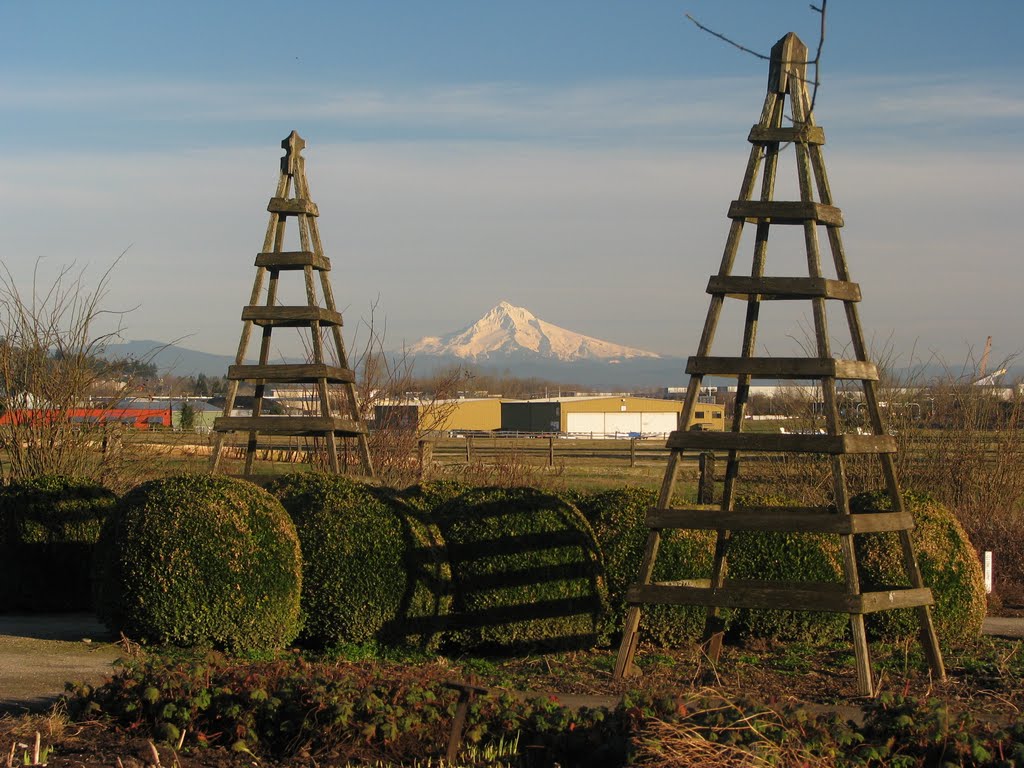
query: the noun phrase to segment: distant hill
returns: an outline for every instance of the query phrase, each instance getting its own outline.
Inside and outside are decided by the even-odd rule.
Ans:
[[[155,363],[161,375],[195,376],[202,372],[207,376],[224,376],[227,372],[228,366],[234,363],[234,356],[220,355],[197,351],[176,345],[152,340],[133,340],[118,344],[113,344],[106,347],[104,355],[109,361],[128,358]]]

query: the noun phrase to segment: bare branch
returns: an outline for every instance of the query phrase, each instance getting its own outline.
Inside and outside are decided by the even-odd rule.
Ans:
[[[811,82],[812,90],[810,105],[807,113],[808,119],[812,116],[820,83],[820,65],[826,30],[827,0],[821,0],[820,7],[810,3],[809,8],[820,15],[819,37],[815,57],[799,63],[810,65],[814,68],[814,75],[813,80],[809,81],[805,78],[805,82]],[[690,13],[685,13],[686,18],[702,31],[715,37],[743,52],[765,61],[770,61],[771,57],[753,50],[733,40],[727,36],[706,26],[693,17]],[[796,63],[798,62],[782,62],[786,63]]]
[[[686,18],[701,30],[721,40],[743,52],[754,56],[760,59],[770,61],[770,56],[759,53],[740,44],[720,33],[707,27],[701,23],[690,14],[686,13]]]

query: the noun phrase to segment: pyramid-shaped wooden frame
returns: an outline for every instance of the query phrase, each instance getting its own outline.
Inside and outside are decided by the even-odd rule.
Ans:
[[[339,458],[338,438],[355,438],[356,449],[364,475],[373,476],[366,429],[360,416],[353,372],[349,366],[341,333],[342,317],[336,308],[329,278],[330,261],[324,254],[317,224],[319,211],[310,194],[301,152],[306,143],[294,130],[281,144],[285,151],[276,192],[268,204],[269,220],[262,252],[258,254],[255,263],[257,270],[249,304],[243,308],[241,319],[244,324],[234,365],[228,368],[229,385],[223,415],[215,420],[212,471],[218,471],[227,434],[247,432],[244,475],[252,474],[260,436],[302,436],[324,441],[330,470],[337,474],[348,469]],[[313,385],[318,399],[319,415],[263,415],[265,386],[269,382]],[[310,362],[299,364],[270,364],[271,338],[275,327],[309,328]],[[283,306],[277,304],[280,273],[302,271],[307,305]],[[253,382],[255,387],[251,417],[232,415],[241,381]],[[287,219],[296,219],[301,251],[282,251]],[[244,363],[254,324],[263,329],[257,365]],[[329,328],[337,364],[325,361],[322,331]],[[318,275],[324,306],[319,303],[314,274]],[[260,304],[264,283],[269,276],[264,303]],[[340,386],[344,393],[339,399],[331,389]]]
[[[807,47],[791,32],[773,46],[767,93],[760,119],[747,137],[752,147],[739,198],[731,203],[728,215],[732,222],[719,272],[709,280],[710,305],[696,356],[688,359],[689,384],[678,430],[669,437],[670,457],[656,507],[647,514],[648,537],[637,582],[627,592],[628,609],[614,676],[632,674],[642,604],[700,605],[708,608],[705,639],[710,657],[717,661],[722,645],[721,608],[764,608],[845,613],[850,615],[859,693],[870,696],[874,689],[864,619],[866,613],[897,608],[914,608],[919,621],[921,642],[935,678],[945,678],[942,656],[931,617],[932,593],[923,583],[910,535],[914,521],[904,506],[894,465],[895,441],[884,425],[876,391],[877,367],[870,362],[858,314],[859,286],[851,281],[840,232],[842,213],[833,203],[823,157],[824,131],[815,125],[805,78]],[[839,534],[845,584],[731,581],[727,575],[727,556],[733,531],[777,531]],[[831,459],[833,505],[817,508],[768,507],[736,509],[735,496],[741,459],[757,452],[818,454]],[[752,378],[808,380],[819,382],[824,406],[826,434],[767,434],[741,431]],[[762,300],[810,300],[814,323],[816,357],[755,357],[755,339]],[[669,529],[709,530],[718,534],[708,586],[682,586],[679,582],[651,583],[662,530]],[[726,451],[728,457],[721,504],[670,507],[684,451]],[[856,534],[897,532],[908,587],[862,592],[854,543]],[[684,431],[694,412],[704,376],[737,376],[738,384],[731,430],[723,433]],[[869,454],[878,456],[892,511],[852,514],[845,470],[846,455]],[[773,224],[802,226],[808,266],[808,277],[774,277],[765,275],[768,232]],[[740,357],[711,357],[712,344],[723,305],[731,297],[747,303]],[[844,434],[837,403],[837,379],[861,383],[871,434]],[[826,312],[827,301],[842,301],[856,359],[838,360],[832,355]],[[800,201],[773,200],[780,147],[794,146],[800,194]],[[745,223],[757,226],[751,275],[732,274]],[[829,280],[822,274],[818,227],[825,227],[837,277]],[[787,96],[793,125],[783,126]],[[755,198],[759,170],[763,168],[759,195]]]

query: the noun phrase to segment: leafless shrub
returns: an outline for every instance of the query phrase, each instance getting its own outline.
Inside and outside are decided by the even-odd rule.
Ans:
[[[414,372],[414,361],[405,350],[391,354],[385,349],[386,323],[376,321],[378,302],[371,303],[369,315],[361,321],[361,329],[365,334],[365,340],[359,345],[355,366],[358,372],[357,395],[362,421],[371,426],[368,440],[370,453],[378,479],[384,484],[393,487],[405,487],[419,481],[429,480],[432,470],[425,441],[446,430],[446,425],[457,406],[455,399],[468,375],[462,368],[452,368],[443,374],[434,377],[430,391],[420,391]]]
[[[0,442],[7,479],[22,479],[47,474],[73,475],[114,485],[128,457],[128,451],[113,449],[116,435],[103,416],[116,406],[117,398],[130,387],[130,382],[112,379],[112,367],[101,357],[109,341],[120,337],[125,311],[109,311],[102,307],[117,258],[92,288],[85,284],[84,272],[73,272],[71,267],[62,268],[49,285],[40,282],[37,263],[29,292],[20,288],[5,264],[0,272]],[[116,396],[96,402],[91,397],[104,386]],[[75,409],[90,407],[89,417],[75,416]],[[105,323],[112,327],[104,331],[99,327]]]
[[[513,488],[518,487],[530,487],[549,490],[557,490],[563,487],[564,463],[557,463],[553,466],[530,461],[519,451],[513,447],[496,454],[488,461],[475,460],[459,466],[449,467],[448,476],[471,486],[483,486]]]

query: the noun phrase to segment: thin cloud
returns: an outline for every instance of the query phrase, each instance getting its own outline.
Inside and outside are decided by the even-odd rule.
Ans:
[[[329,136],[379,140],[382,136],[397,140],[489,139],[498,138],[554,143],[581,140],[619,144],[642,140],[670,144],[693,141],[717,142],[744,130],[757,116],[764,89],[759,78],[626,80],[556,86],[516,83],[471,83],[413,88],[378,89],[312,85],[301,88],[229,83],[102,81],[87,79],[72,83],[42,79],[0,85],[0,99],[9,124],[54,119],[55,115],[68,114],[102,123],[110,114],[137,121],[210,126],[215,131],[260,121],[317,124]],[[1019,133],[1018,122],[1024,115],[1024,99],[1014,84],[996,79],[827,78],[819,92],[818,121],[849,133],[852,127],[870,125],[898,137],[911,127],[923,131],[916,140],[940,133]],[[195,138],[184,130],[177,141],[164,130],[164,142],[183,144]],[[94,141],[102,141],[103,131],[97,131]]]

